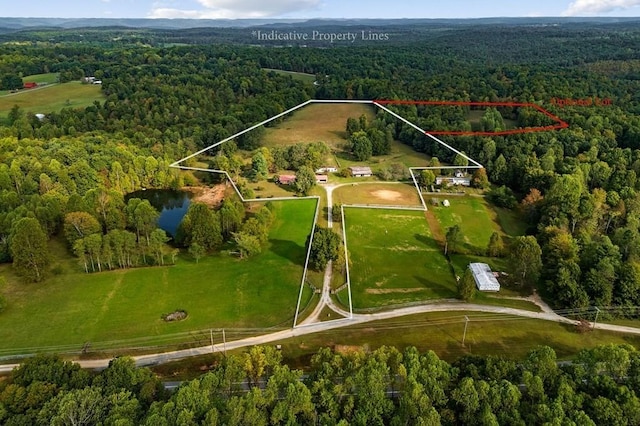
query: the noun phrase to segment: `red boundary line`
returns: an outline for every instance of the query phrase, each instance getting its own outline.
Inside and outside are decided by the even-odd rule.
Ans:
[[[532,127],[521,129],[506,130],[497,132],[471,131],[426,131],[425,134],[436,135],[467,136],[495,136],[519,134],[558,130],[568,128],[569,124],[547,110],[536,104],[530,103],[504,102],[484,102],[450,101],[422,101],[400,100],[376,100],[373,102],[383,105],[427,105],[468,106],[477,106],[494,107],[498,106],[515,107],[528,107],[533,108],[555,121],[557,124],[549,126],[537,127]]]

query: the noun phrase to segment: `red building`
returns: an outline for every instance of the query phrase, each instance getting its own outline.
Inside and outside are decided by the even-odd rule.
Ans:
[[[25,82],[23,86],[24,89],[30,89],[35,88],[39,85],[37,83],[33,82]]]
[[[280,175],[278,179],[278,182],[283,185],[289,185],[294,183],[296,179],[296,176],[294,175]]]

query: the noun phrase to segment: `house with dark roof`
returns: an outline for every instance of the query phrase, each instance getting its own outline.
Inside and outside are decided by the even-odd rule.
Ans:
[[[351,176],[356,177],[369,177],[373,175],[372,169],[370,167],[362,166],[350,166],[349,169]]]

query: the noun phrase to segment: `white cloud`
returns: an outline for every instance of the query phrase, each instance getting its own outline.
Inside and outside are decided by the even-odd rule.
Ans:
[[[321,4],[321,0],[273,0],[269,1],[259,0],[196,0],[205,8],[201,10],[187,10],[154,6],[149,15],[150,18],[188,18],[211,19],[265,18],[284,15],[289,13],[302,11],[316,8]]]
[[[563,16],[573,16],[596,15],[608,13],[631,8],[640,5],[640,0],[574,0],[569,6],[567,10],[563,12]]]

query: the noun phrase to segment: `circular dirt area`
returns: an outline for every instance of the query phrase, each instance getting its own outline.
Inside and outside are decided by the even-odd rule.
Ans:
[[[378,191],[373,191],[372,194],[376,197],[384,200],[393,201],[402,200],[403,196],[400,192],[389,190],[376,190]]]

